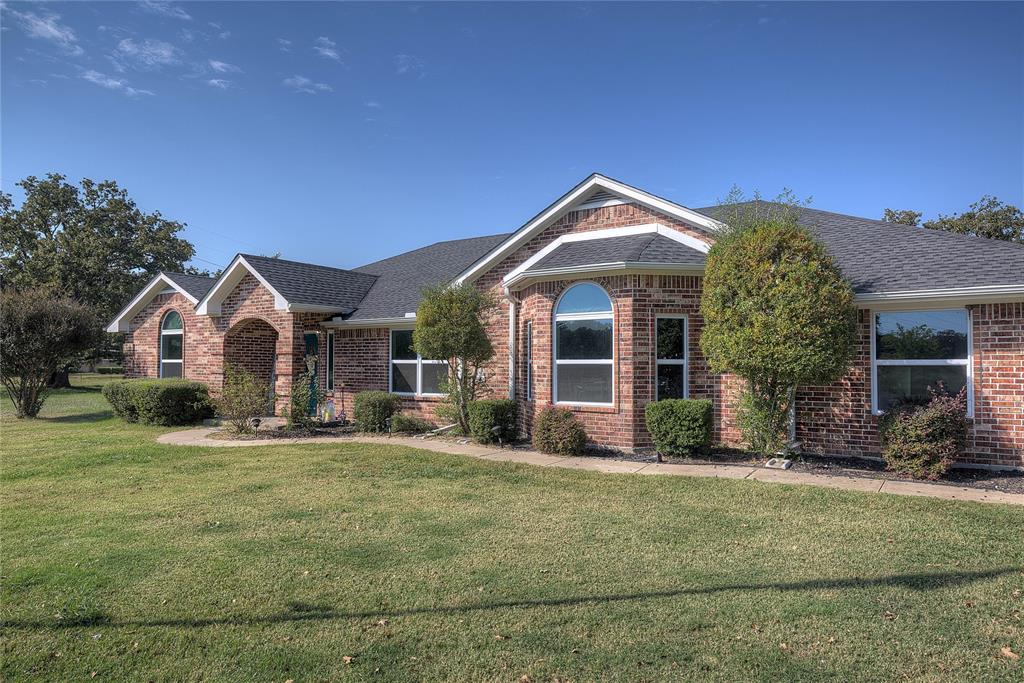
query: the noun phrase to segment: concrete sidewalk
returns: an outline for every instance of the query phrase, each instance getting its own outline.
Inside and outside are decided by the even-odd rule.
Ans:
[[[219,447],[247,447],[277,445],[341,443],[373,443],[403,446],[442,453],[462,455],[486,460],[610,473],[751,479],[769,483],[815,486],[853,491],[927,497],[954,500],[1024,505],[1024,495],[985,489],[903,480],[896,481],[864,477],[816,474],[738,465],[651,463],[595,457],[565,457],[545,454],[530,450],[501,449],[477,444],[410,437],[376,437],[372,436],[256,439],[248,440],[229,440],[210,438],[217,428],[205,427],[166,433],[157,438],[157,443],[184,446]]]

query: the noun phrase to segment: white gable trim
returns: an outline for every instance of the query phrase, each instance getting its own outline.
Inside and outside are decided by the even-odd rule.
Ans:
[[[704,215],[682,206],[654,196],[638,189],[598,174],[593,174],[527,223],[461,274],[455,280],[456,285],[473,281],[553,223],[565,213],[575,209],[577,203],[596,188],[605,190],[629,200],[691,224],[712,234],[721,230],[725,225]]]
[[[161,271],[154,277],[125,308],[121,310],[105,329],[110,333],[126,332],[130,330],[130,321],[136,315],[158,295],[166,293],[171,290],[181,294],[194,305],[198,300]]]
[[[655,233],[678,242],[703,253],[707,253],[710,249],[710,244],[692,236],[663,225],[654,223],[640,225],[567,234],[558,238],[546,246],[503,278],[503,284],[507,285],[518,278],[521,274],[529,269],[563,244],[625,236]]]
[[[245,273],[250,273],[274,296],[275,310],[291,310],[289,302],[253,267],[239,253],[233,260],[204,298],[196,305],[196,313],[200,315],[220,316],[222,302],[244,277]]]

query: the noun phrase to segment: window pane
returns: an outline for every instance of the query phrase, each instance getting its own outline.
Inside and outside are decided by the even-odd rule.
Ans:
[[[447,363],[423,363],[421,372],[422,382],[421,393],[442,393],[444,384],[448,376],[448,367]]]
[[[180,314],[175,311],[170,311],[165,316],[163,320],[162,327],[163,330],[178,330],[183,329],[182,319],[181,319]]]
[[[930,397],[928,386],[939,389],[940,383],[944,383],[946,391],[952,394],[958,393],[966,384],[966,366],[878,366],[877,371],[878,391],[877,389],[878,408],[884,411],[901,402],[927,402]]]
[[[557,357],[561,360],[579,360],[612,359],[612,320],[583,320],[581,321],[557,321]]]
[[[413,330],[394,330],[391,332],[392,344],[392,358],[396,360],[415,360],[417,357],[413,345]]]
[[[161,378],[178,378],[182,377],[183,363],[169,362],[167,363],[161,363]]]
[[[966,359],[968,352],[968,318],[966,310],[940,310],[932,311],[877,313],[876,318],[876,357],[880,359]]]
[[[566,365],[562,364],[557,367],[558,380],[557,385],[557,401],[572,402],[610,403],[612,399],[612,364],[588,365]]]
[[[605,291],[600,287],[591,283],[583,283],[571,287],[560,300],[556,313],[561,314],[592,312],[611,312],[612,308],[610,299]]]
[[[400,393],[415,393],[417,363],[392,363],[392,391]]]
[[[669,319],[657,320],[657,359],[675,359],[682,360],[685,356],[685,319]]]
[[[657,400],[684,398],[685,374],[685,365],[659,365],[657,369]]]
[[[182,360],[182,349],[183,335],[179,334],[164,334],[161,338],[161,346],[162,344],[161,357],[162,360]]]

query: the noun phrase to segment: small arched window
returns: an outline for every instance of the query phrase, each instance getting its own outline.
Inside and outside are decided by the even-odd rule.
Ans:
[[[160,353],[159,376],[163,378],[178,378],[183,377],[183,341],[184,337],[183,322],[179,313],[172,310],[167,313],[161,321],[160,336]]]
[[[561,297],[555,307],[554,368],[555,403],[611,405],[613,400],[613,315],[611,299],[603,288],[593,283],[582,283],[571,286]]]

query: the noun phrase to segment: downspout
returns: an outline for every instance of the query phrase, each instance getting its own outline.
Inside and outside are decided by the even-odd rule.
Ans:
[[[515,385],[515,371],[517,310],[521,300],[511,293],[510,289],[506,286],[503,290],[504,297],[509,303],[509,322],[508,345],[508,395],[510,400],[515,400],[516,396]]]

